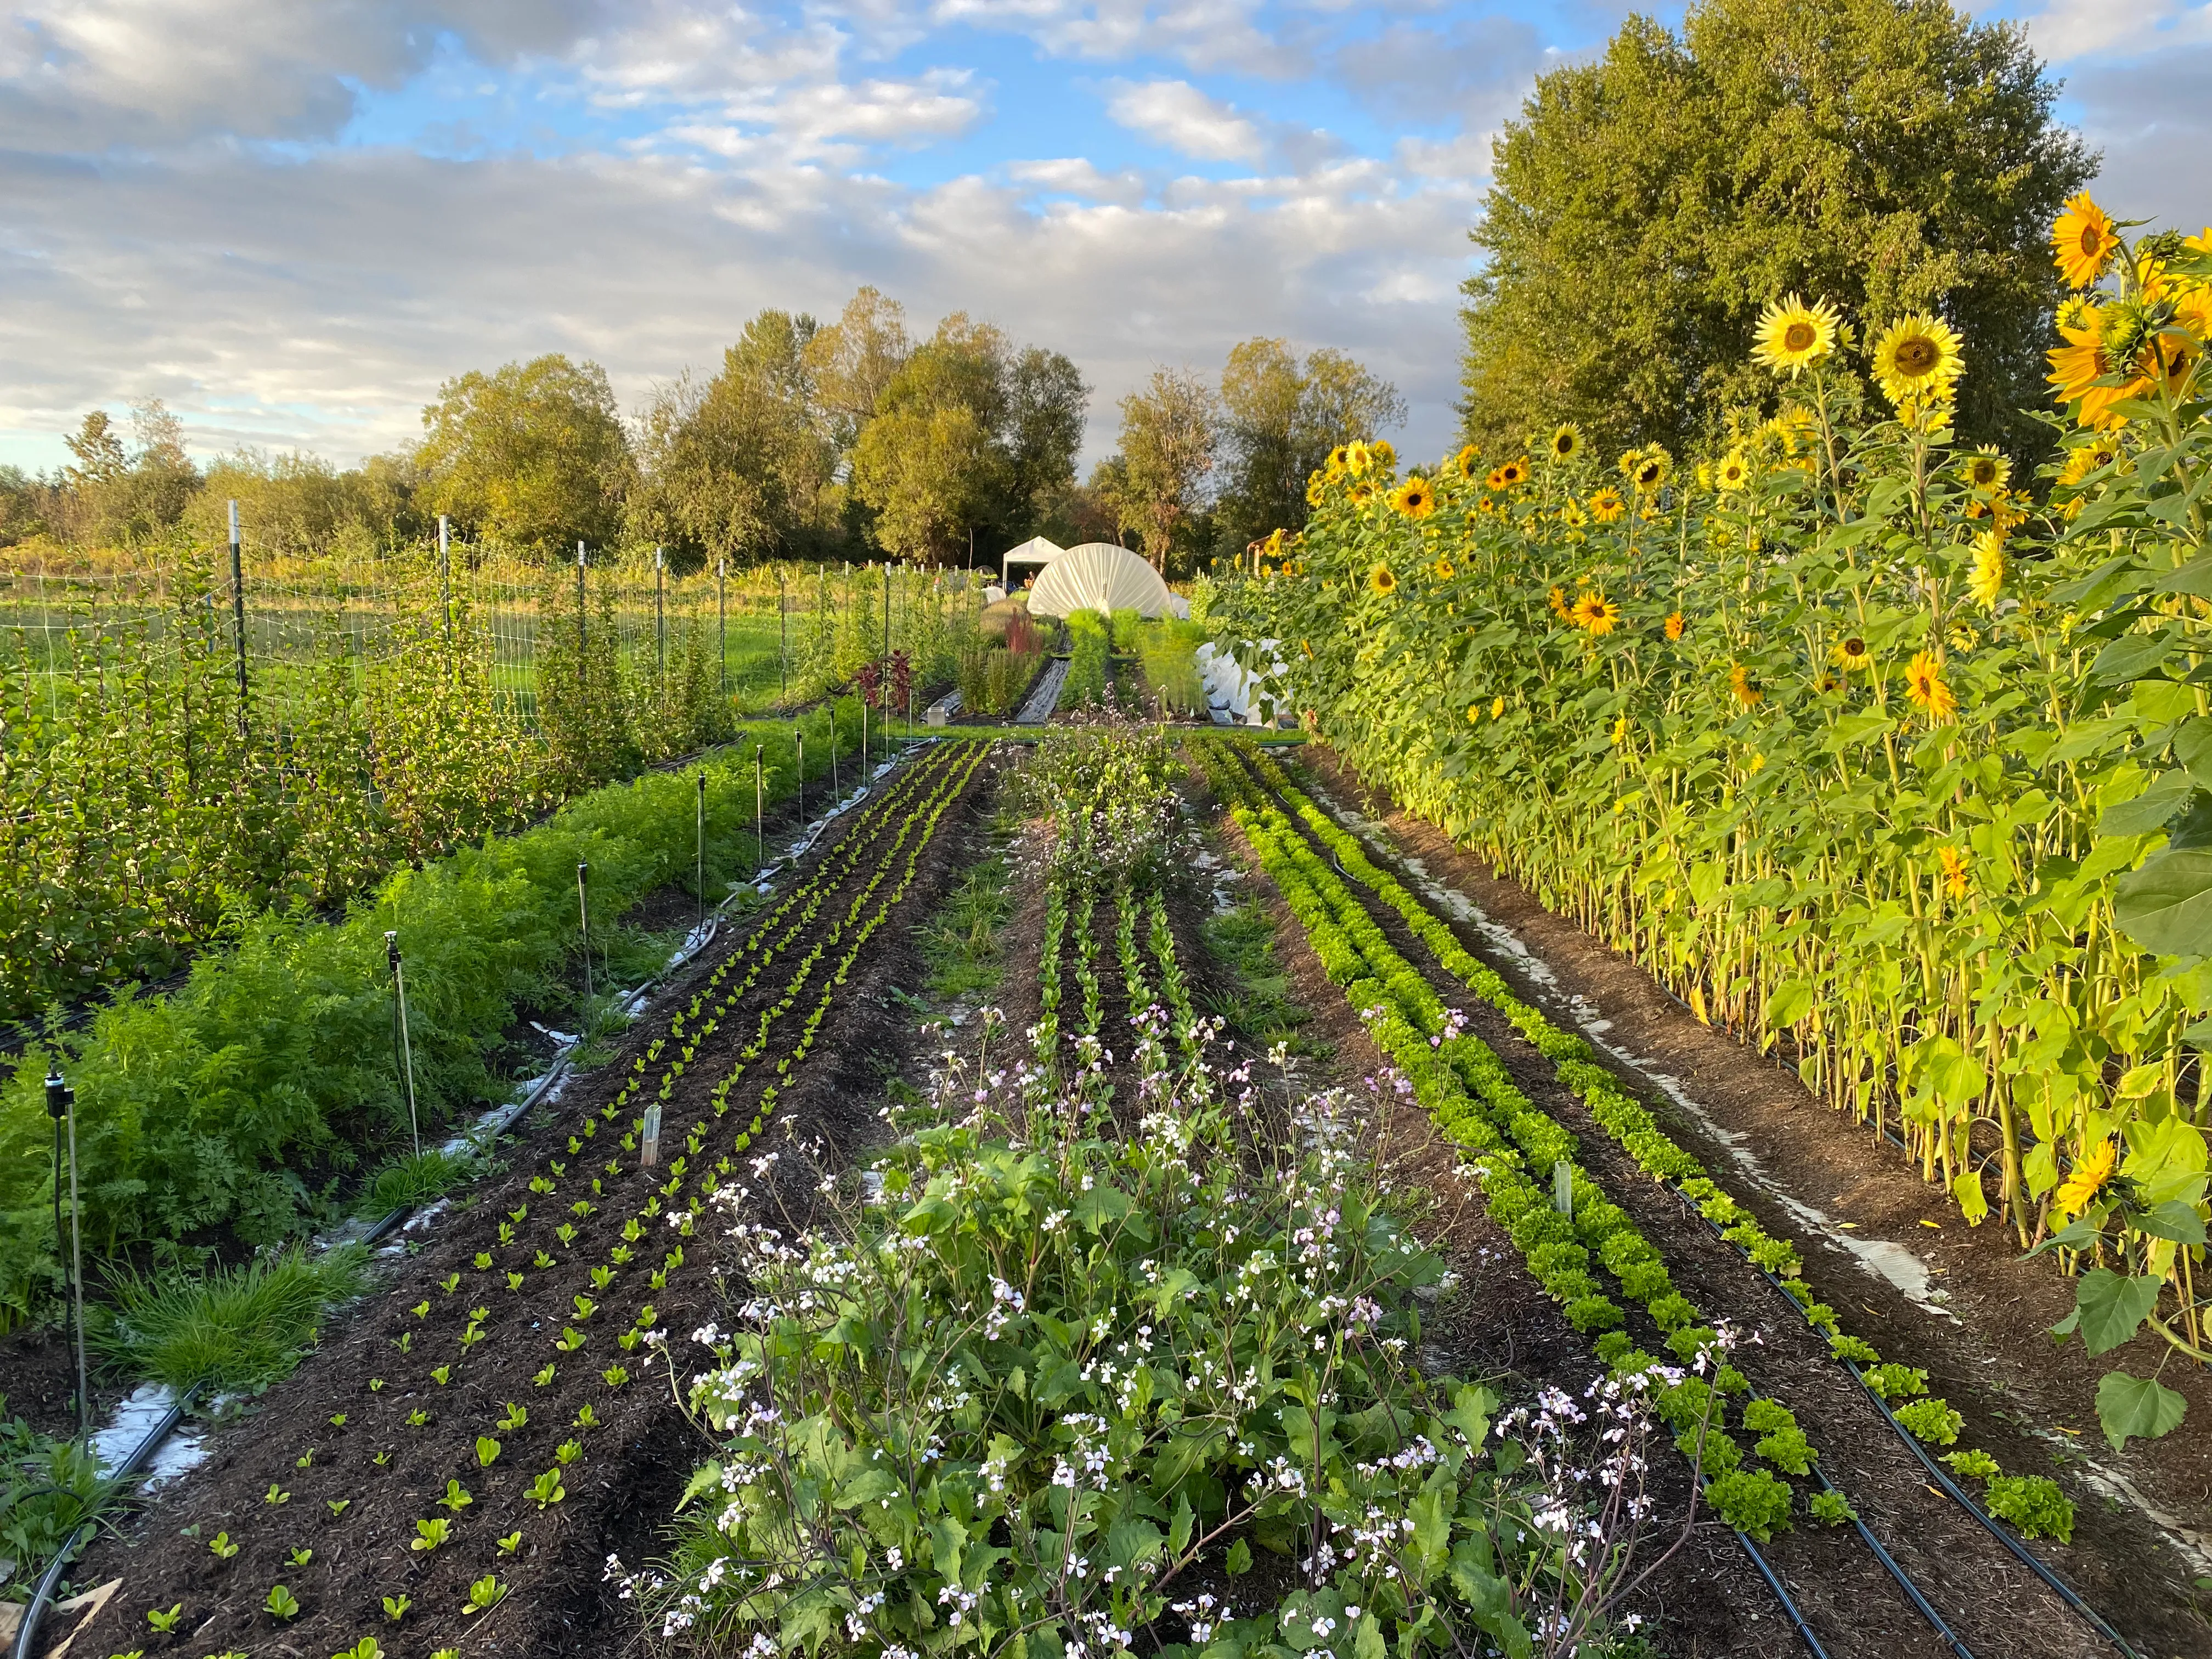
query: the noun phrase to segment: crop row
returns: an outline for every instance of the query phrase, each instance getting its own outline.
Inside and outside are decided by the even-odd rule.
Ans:
[[[702,1263],[683,1274],[704,1204],[740,1174],[735,1156],[764,1127],[862,951],[907,893],[939,823],[983,761],[984,745],[945,744],[892,781],[834,848],[678,1011],[609,1101],[539,1165],[520,1204],[474,1222],[484,1248],[386,1328],[396,1375],[363,1377],[362,1404],[332,1415],[323,1440],[376,1448],[366,1462],[384,1470],[402,1456],[408,1486],[426,1497],[381,1612],[357,1644],[424,1616],[450,1629],[497,1605],[507,1592],[501,1567],[540,1540],[544,1516],[565,1500],[616,1398],[665,1346],[670,1316],[696,1301],[708,1276]],[[662,1126],[682,1146],[663,1166],[632,1163],[655,1117],[681,1103],[675,1089],[690,1066],[728,1047],[734,1063],[690,1127]],[[537,1340],[552,1351],[530,1380],[529,1402],[488,1395],[471,1382],[471,1359]],[[780,1030],[785,1048],[745,1127],[710,1153],[709,1132],[734,1109],[730,1080],[764,1054]],[[789,963],[746,1042],[708,1046],[726,1019],[775,963]],[[454,1570],[469,1586],[453,1607],[416,1605]],[[278,1583],[264,1606],[278,1623],[298,1616],[295,1592]],[[404,1449],[435,1424],[434,1445],[458,1445],[458,1454]],[[339,1525],[356,1495],[326,1500],[328,1524]],[[223,1561],[245,1541],[221,1531],[210,1544]],[[657,1091],[606,1146],[624,1111],[657,1083]],[[313,1552],[303,1545],[281,1559],[304,1569]],[[322,1449],[309,1445],[296,1466],[312,1468]],[[270,1486],[270,1504],[289,1502],[279,1484]]]
[[[1803,1275],[1803,1260],[1797,1242],[1772,1235],[1691,1155],[1662,1129],[1649,1110],[1600,1062],[1585,1038],[1558,1029],[1541,1012],[1515,995],[1504,979],[1460,945],[1448,925],[1396,878],[1371,861],[1360,842],[1294,784],[1271,757],[1255,752],[1252,759],[1260,775],[1330,852],[1342,870],[1391,908],[1443,969],[1506,1018],[1553,1066],[1559,1079],[1645,1174],[1680,1192],[1748,1259],[1776,1279],[1807,1322],[1825,1334],[1831,1353],[1909,1432],[1931,1447],[1955,1446],[1964,1419],[1942,1398],[1928,1395],[1926,1370],[1886,1360],[1870,1343],[1847,1330],[1837,1310],[1819,1299]],[[2048,1477],[2005,1475],[1990,1453],[1970,1448],[1950,1452],[1942,1459],[1961,1475],[1983,1480],[1985,1507],[2028,1536],[2071,1537],[2074,1504]]]

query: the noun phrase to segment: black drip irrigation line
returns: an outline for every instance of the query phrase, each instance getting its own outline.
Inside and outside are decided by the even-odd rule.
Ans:
[[[98,1528],[97,1517],[85,1522],[64,1542],[47,1566],[23,1613],[12,1659],[36,1659],[36,1637],[71,1559],[90,1542]],[[896,758],[882,763],[854,792],[832,805],[784,859],[757,873],[750,884],[756,888],[811,851],[833,821],[872,792],[874,779],[899,763]],[[181,1423],[198,1390],[197,1383],[179,1395],[152,1430],[134,1447],[115,1472],[118,1482],[125,1480],[151,1456]],[[495,1141],[544,1097],[567,1073],[580,1037],[565,1046],[547,1072],[536,1081],[526,1097],[492,1118],[489,1139]],[[718,936],[720,917],[738,895],[734,892],[720,902],[697,944],[679,960],[669,963],[623,1000],[643,1000],[667,975],[696,959]],[[418,1207],[403,1204],[383,1215],[358,1242],[371,1248],[403,1227]],[[908,741],[926,746],[939,741],[934,736]]]
[[[2079,1593],[2041,1559],[2027,1547],[2003,1528],[1967,1493],[1943,1467],[1929,1455],[1929,1451],[1898,1419],[1881,1395],[1868,1387],[1864,1371],[1861,1371],[1854,1361],[1839,1358],[1836,1361],[1851,1374],[1851,1379],[1867,1391],[1867,1396],[1882,1414],[1882,1422],[1887,1422],[1890,1429],[1920,1462],[1920,1466],[1942,1486],[1944,1493],[1982,1526],[1982,1529],[2005,1546],[2006,1551],[2011,1551],[2014,1558],[2045,1583],[2070,1608],[2086,1621],[2095,1632],[2126,1655],[2126,1659],[2142,1659],[2142,1656],[2131,1646],[2128,1646],[2128,1639],[2113,1628],[2110,1621],[2084,1600]],[[1723,1243],[1727,1243],[1759,1273],[1765,1277],[1765,1281],[1780,1291],[1784,1301],[1787,1301],[1800,1318],[1805,1318],[1805,1308],[1790,1293],[1781,1279],[1752,1259],[1752,1255],[1741,1245],[1737,1245],[1723,1237]],[[1681,1200],[1690,1206],[1690,1212],[1717,1234],[1721,1234],[1721,1229],[1681,1188],[1669,1188]],[[1886,1124],[1875,1124],[1875,1131],[1911,1159],[1911,1149]],[[1694,1011],[1651,975],[1645,975],[1675,1006],[1694,1015]],[[1340,872],[1343,872],[1343,865],[1336,862],[1336,854],[1331,853],[1329,858]],[[1391,856],[1391,852],[1386,848],[1377,848],[1387,856]],[[1777,1063],[1778,1071],[1787,1071],[1787,1067]],[[1881,1544],[1875,1544],[1875,1553],[1881,1553]],[[1823,1475],[1823,1484],[1827,1481],[1827,1475]],[[1818,1463],[1813,1466],[1818,1472]]]
[[[1863,1369],[1853,1360],[1838,1358],[1838,1361],[1861,1386],[1899,1440],[1912,1452],[1929,1475],[1940,1484],[1942,1490],[2106,1640],[2130,1659],[2142,1657],[2105,1618],[2019,1540],[2002,1528],[1954,1479],[1899,1420],[1884,1399],[1866,1383]],[[1753,1268],[1763,1276],[1809,1327],[1805,1310],[1777,1275],[1752,1258],[1741,1246],[1726,1240],[1721,1228],[1698,1208],[1694,1200],[1676,1188],[1673,1189],[1711,1231],[1723,1237]]]
[[[1740,1529],[1735,1529],[1735,1536],[1781,1605],[1785,1614],[1796,1633],[1816,1659],[1830,1659],[1827,1653],[1777,1573],[1748,1535]]]

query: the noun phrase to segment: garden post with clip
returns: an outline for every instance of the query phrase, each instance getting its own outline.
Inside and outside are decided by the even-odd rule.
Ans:
[[[232,575],[236,653],[236,667],[241,734],[246,729],[248,695],[247,678],[247,654],[242,570],[242,546],[240,517],[237,501],[228,501],[228,544]]]
[[[763,745],[757,741],[755,757],[756,786],[756,877],[764,864],[764,781],[763,765]]]
[[[705,907],[704,846],[707,784],[703,764],[696,773],[696,810],[695,837],[696,877],[698,924],[703,927]]]
[[[396,931],[387,931],[385,935],[388,963],[392,975],[395,1000],[395,1053],[410,1115],[411,1143],[415,1158],[419,1161],[421,1152],[416,1090],[412,1070],[411,1043],[404,978],[404,963]]]
[[[656,672],[664,701],[665,697],[666,651],[665,607],[665,550],[657,545],[654,551],[655,590]]]
[[[64,1271],[68,1282],[64,1311],[73,1310],[74,1340],[76,1375],[76,1402],[81,1435],[90,1435],[90,1412],[85,1343],[82,1285],[80,1191],[78,1180],[74,1092],[58,1069],[50,1072],[45,1080],[45,1100],[54,1125],[55,1166],[54,1199],[57,1255],[62,1249],[61,1197],[64,1127],[65,1122],[70,1222],[70,1265]]]

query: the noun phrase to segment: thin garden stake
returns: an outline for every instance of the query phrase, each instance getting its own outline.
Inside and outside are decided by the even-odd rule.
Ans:
[[[657,546],[653,553],[656,580],[655,604],[656,629],[656,670],[664,702],[665,698],[665,568],[664,550]]]
[[[588,695],[586,663],[586,553],[584,542],[580,538],[577,544],[576,563],[579,649],[578,672],[579,720],[587,725],[586,701]]]
[[[236,641],[236,664],[241,732],[246,729],[247,713],[247,654],[243,587],[241,536],[237,501],[230,500],[228,504],[230,558],[234,590],[234,610]]]
[[[870,726],[870,706],[864,699],[862,715],[862,741],[860,748],[860,786],[865,787],[872,757]]]
[[[593,994],[590,947],[588,894],[588,862],[580,861],[577,866],[577,878],[580,907],[580,933],[583,965],[585,996],[587,1001]]]
[[[842,789],[838,776],[838,736],[836,721],[836,705],[834,700],[830,704],[830,754],[832,779],[832,807],[842,799]]]
[[[726,581],[726,559],[717,563],[718,654],[720,695],[726,701],[728,695],[727,672]]]
[[[890,562],[887,557],[884,565],[884,604],[883,654],[887,662],[890,651],[891,618],[891,597],[892,583]]]
[[[449,655],[454,644],[454,634],[449,549],[449,522],[447,515],[439,514],[437,521],[439,563],[442,612]]]
[[[420,1159],[421,1152],[416,1091],[412,1071],[411,1047],[404,981],[404,964],[395,931],[386,931],[387,959],[393,975],[395,999],[396,1052],[410,1115],[411,1139],[415,1158]]]
[[[756,748],[756,876],[764,863],[764,793],[763,764],[763,745],[757,741]]]
[[[788,669],[789,665],[787,599],[786,594],[784,569],[779,565],[777,572],[779,589],[780,665],[781,695],[785,701],[788,699]]]
[[[805,777],[804,762],[804,743],[803,732],[799,728],[798,719],[794,714],[794,738],[799,820],[803,827],[806,820],[805,792]]]
[[[70,1293],[65,1303],[65,1320],[74,1310],[74,1343],[77,1375],[76,1401],[81,1435],[90,1435],[88,1384],[85,1348],[82,1288],[80,1194],[77,1178],[74,1093],[58,1070],[50,1072],[46,1080],[46,1097],[55,1130],[55,1170],[54,1198],[57,1253],[61,1249],[61,1183],[64,1117],[67,1121],[67,1146],[70,1212],[71,1266],[65,1270]]]
[[[696,884],[699,925],[703,927],[705,888],[704,873],[704,836],[706,806],[707,782],[702,765],[697,775],[697,804],[696,836]]]

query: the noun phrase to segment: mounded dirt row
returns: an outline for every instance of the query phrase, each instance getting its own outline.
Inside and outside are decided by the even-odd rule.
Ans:
[[[677,1407],[673,1380],[689,1374],[690,1333],[720,1313],[703,1211],[686,1239],[678,1220],[731,1152],[722,1176],[804,1206],[811,1186],[788,1158],[763,1182],[752,1165],[770,1144],[817,1143],[831,1163],[874,1135],[889,976],[908,972],[902,927],[940,887],[972,825],[985,759],[977,744],[939,744],[895,774],[783,890],[804,890],[818,873],[819,906],[742,925],[663,995],[611,1064],[573,1086],[549,1121],[532,1126],[535,1147],[440,1222],[393,1280],[119,1541],[101,1547],[76,1576],[86,1583],[120,1576],[125,1587],[70,1650],[324,1656],[374,1635],[386,1654],[603,1654],[627,1639],[633,1614],[601,1585],[605,1555],[650,1558],[692,1467],[709,1449]],[[659,1166],[640,1170],[632,1127],[681,1044],[665,1040],[671,1018],[731,958],[739,959],[690,1026],[696,1049],[665,1103]],[[774,957],[701,1041],[699,1023],[766,950]],[[770,1081],[781,1085],[769,1134],[736,1148]],[[832,997],[808,1058],[777,1076],[826,990]],[[147,1609],[184,1608],[173,1635],[149,1630]],[[471,1585],[495,1578],[496,1604],[469,1613]],[[649,1083],[609,1115],[641,1060]],[[287,1619],[266,1606],[279,1583],[300,1608]],[[441,1520],[450,1536],[426,1550],[418,1522]],[[839,986],[832,976],[864,929],[872,929]],[[730,1080],[742,1049],[759,1039],[763,1051]],[[647,1328],[667,1333],[665,1351],[638,1339]]]
[[[1467,1012],[1471,1030],[1497,1052],[1522,1092],[1578,1137],[1580,1161],[1665,1256],[1677,1287],[1711,1315],[1737,1323],[1751,1343],[1735,1356],[1756,1388],[1790,1407],[1822,1457],[1822,1468],[1848,1497],[1872,1531],[1978,1659],[2087,1659],[2110,1648],[1950,1499],[1929,1485],[1917,1460],[1890,1431],[1863,1390],[1828,1358],[1824,1340],[1796,1317],[1787,1301],[1677,1197],[1644,1175],[1554,1076],[1551,1066],[1505,1018],[1442,969],[1395,913],[1356,881],[1345,886],[1446,1003]],[[1850,1529],[1824,1530],[1808,1525],[1801,1514],[1798,1526],[1764,1548],[1822,1641],[1836,1654],[1946,1653],[1949,1650]],[[1658,1352],[1659,1335],[1639,1309],[1629,1324],[1640,1346]],[[1293,817],[1299,832],[1324,860],[1328,851]]]
[[[2077,1505],[2073,1541],[2030,1544],[2148,1659],[2191,1659],[2212,1649],[2212,1374],[2168,1363],[2161,1380],[2189,1396],[2189,1418],[2172,1436],[2114,1452],[2103,1440],[2090,1407],[2099,1375],[2116,1363],[2142,1376],[2160,1368],[2163,1346],[2148,1335],[2101,1358],[2048,1334],[2072,1307],[2072,1285],[2044,1261],[2021,1259],[2009,1234],[1993,1224],[1967,1228],[1941,1191],[1918,1181],[1913,1164],[1863,1127],[1820,1104],[1791,1074],[1722,1031],[1704,1026],[1633,962],[1555,915],[1425,821],[1403,812],[1323,748],[1309,751],[1310,769],[1338,801],[1355,801],[1387,827],[1400,855],[1474,902],[1484,916],[1510,928],[1547,967],[1547,982],[1533,982],[1524,964],[1458,918],[1448,918],[1457,938],[1566,1030],[1580,1017],[1602,1018],[1607,1039],[1656,1075],[1678,1079],[1704,1114],[1694,1118],[1626,1066],[1613,1066],[1662,1121],[1776,1236],[1800,1239],[1808,1281],[1888,1358],[1929,1370],[1929,1388],[1966,1417],[1960,1442],[1986,1448],[2012,1473],[2051,1474]],[[1927,1299],[1918,1302],[1837,1241],[1805,1227],[1808,1210],[1927,1275]]]

